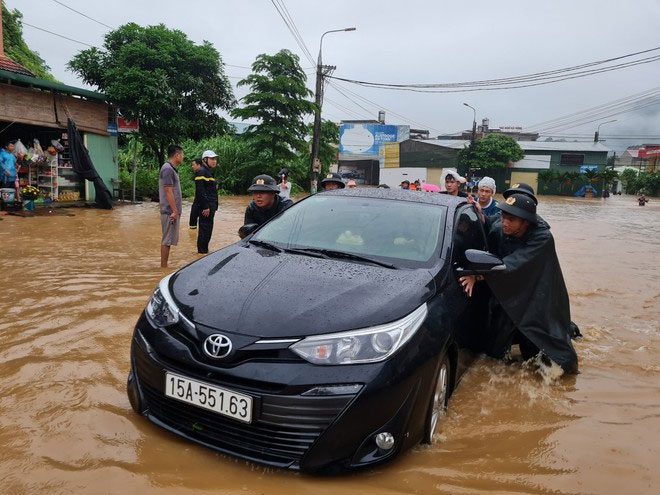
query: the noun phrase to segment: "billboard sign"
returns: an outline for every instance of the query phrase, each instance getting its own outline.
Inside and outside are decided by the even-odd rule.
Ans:
[[[117,129],[119,133],[131,133],[139,131],[139,120],[125,120],[124,118],[117,116]]]
[[[409,138],[409,126],[386,125],[380,124],[342,123],[340,126],[339,137],[339,150],[340,154],[347,155],[360,156],[366,159],[370,158],[379,159],[381,148],[384,143],[393,143],[402,141]]]
[[[648,158],[650,158],[660,156],[660,146],[646,146],[648,147],[640,148],[638,151],[638,157],[643,159]]]

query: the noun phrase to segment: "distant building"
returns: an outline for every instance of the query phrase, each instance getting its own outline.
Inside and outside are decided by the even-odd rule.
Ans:
[[[504,169],[488,172],[496,180],[498,192],[517,182],[524,182],[530,184],[537,190],[539,173],[544,170],[553,170],[563,172],[584,172],[588,169],[602,170],[606,165],[609,149],[601,143],[585,142],[558,142],[518,141],[525,154],[524,158]],[[470,140],[428,140],[410,139],[389,146],[398,146],[397,160],[390,162],[386,157],[381,174],[381,181],[391,186],[398,184],[404,179],[414,180],[419,179],[438,185],[444,168],[457,169],[458,152],[469,145]],[[475,170],[474,175],[479,176],[480,170]]]
[[[478,140],[490,134],[501,134],[512,138],[518,141],[535,141],[539,138],[539,133],[527,132],[523,132],[523,128],[520,126],[502,126],[499,128],[489,128],[489,118],[484,118],[481,125],[477,126],[475,138]],[[472,135],[472,130],[468,129],[454,134],[440,135],[436,138],[439,140],[470,140]]]
[[[633,167],[640,171],[655,172],[660,168],[659,164],[660,160],[660,144],[642,144],[644,145],[629,146],[621,156],[616,158],[615,165],[617,167]]]

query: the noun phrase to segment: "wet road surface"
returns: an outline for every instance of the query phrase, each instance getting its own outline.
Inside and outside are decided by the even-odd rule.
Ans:
[[[319,478],[271,469],[230,458],[173,436],[132,412],[125,391],[132,327],[161,276],[196,259],[195,233],[182,221],[180,245],[171,249],[171,270],[159,269],[160,228],[156,203],[124,206],[112,211],[68,209],[73,216],[3,217],[0,221],[0,272],[2,276],[0,323],[0,494],[106,493],[111,494],[276,493],[355,494],[432,493],[436,494],[511,493],[553,494],[604,493],[651,494],[660,491],[660,219],[660,205],[657,199],[640,208],[632,195],[599,200],[542,197],[539,212],[552,226],[571,300],[573,317],[586,337],[575,345],[580,359],[581,375],[553,380],[517,366],[508,366],[483,358],[469,371],[453,397],[436,445],[416,448],[388,465],[348,476]],[[212,251],[235,241],[248,198],[223,198],[211,245]]]

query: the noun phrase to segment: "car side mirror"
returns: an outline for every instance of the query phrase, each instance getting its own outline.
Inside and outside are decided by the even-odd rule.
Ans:
[[[239,228],[239,229],[238,233],[240,238],[242,239],[246,237],[256,231],[259,226],[258,224],[253,223],[251,224],[246,224]]]
[[[472,249],[465,250],[465,258],[467,262],[465,267],[461,267],[456,269],[461,275],[472,275],[490,273],[505,270],[506,266],[500,258],[491,253],[484,251]]]

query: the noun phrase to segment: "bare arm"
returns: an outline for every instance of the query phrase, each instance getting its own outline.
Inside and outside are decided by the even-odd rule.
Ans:
[[[173,186],[169,186],[165,185],[164,188],[166,200],[172,211],[170,218],[172,222],[175,222],[179,215],[178,209],[177,209],[173,191]]]

